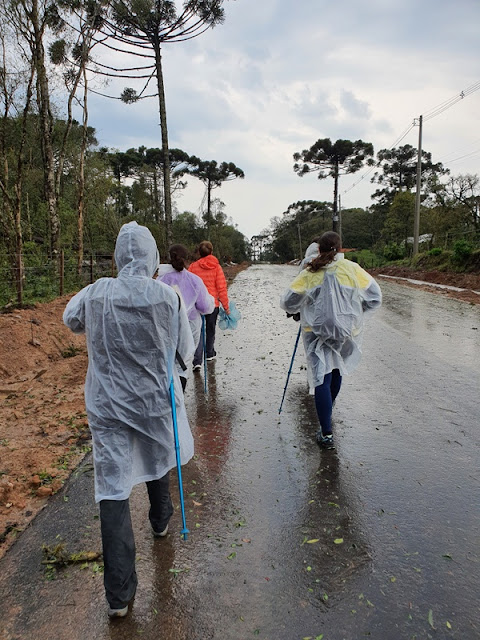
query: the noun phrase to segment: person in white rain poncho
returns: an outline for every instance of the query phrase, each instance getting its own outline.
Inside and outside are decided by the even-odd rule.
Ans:
[[[304,258],[301,263],[301,269],[304,269],[314,258],[318,257],[319,253],[319,238],[315,238],[309,246],[307,247]]]
[[[99,501],[104,561],[104,580],[110,617],[123,617],[128,611],[128,604],[135,594],[137,579],[135,571],[135,545],[129,510],[129,496],[134,484],[146,482],[150,503],[149,519],[155,536],[166,535],[173,507],[169,491],[168,471],[176,465],[172,415],[169,390],[172,377],[174,382],[181,461],[184,465],[193,455],[193,441],[186,414],[183,396],[175,359],[191,360],[195,347],[186,313],[175,290],[152,278],[160,265],[155,240],[147,228],[131,222],[121,227],[116,243],[115,256],[118,272],[117,278],[102,278],[82,290],[69,301],[63,316],[64,322],[74,333],[86,333],[88,353],[88,368],[85,386],[86,409],[92,435],[95,477],[95,500]]]
[[[296,277],[281,298],[280,305],[289,314],[299,313],[306,352],[315,391],[315,404],[320,426],[315,438],[322,448],[334,449],[331,419],[333,404],[340,390],[343,375],[353,372],[360,362],[364,322],[365,318],[381,305],[382,296],[380,288],[374,279],[356,263],[345,259],[340,251],[341,243],[340,237],[335,232],[325,232],[319,240],[319,256],[315,258]]]

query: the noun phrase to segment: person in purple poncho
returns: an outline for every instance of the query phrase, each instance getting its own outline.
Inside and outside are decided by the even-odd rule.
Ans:
[[[197,346],[200,340],[202,324],[202,315],[213,313],[215,306],[215,300],[209,293],[201,278],[193,273],[189,272],[187,268],[188,254],[186,247],[180,244],[174,244],[169,249],[170,263],[160,265],[157,278],[165,284],[172,286],[181,296],[186,309],[194,342]],[[187,370],[180,373],[181,382],[184,390],[187,382]]]

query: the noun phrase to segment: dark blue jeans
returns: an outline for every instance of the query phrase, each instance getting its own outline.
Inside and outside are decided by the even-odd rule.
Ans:
[[[332,434],[332,427],[331,423],[332,411],[332,406],[341,388],[342,378],[338,369],[334,369],[331,373],[325,375],[323,384],[315,387],[315,404],[317,413],[323,436]]]
[[[116,501],[112,500],[100,500],[100,513],[104,568],[104,583],[107,601],[112,609],[120,609],[127,605],[136,593],[137,579],[135,568],[135,543],[130,513],[129,499]],[[153,529],[159,532],[164,530],[173,512],[173,507],[169,490],[169,478],[167,473],[162,479],[146,482],[150,503],[149,519]]]
[[[206,349],[206,354],[207,358],[215,356],[216,352],[214,348],[216,325],[217,319],[219,312],[219,307],[216,307],[213,313],[205,315]],[[203,352],[204,348],[203,343],[203,331],[202,333],[194,355],[193,364],[194,365],[202,364],[203,358]]]

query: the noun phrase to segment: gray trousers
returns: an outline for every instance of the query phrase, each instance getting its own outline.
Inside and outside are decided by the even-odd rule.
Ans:
[[[119,501],[109,500],[100,501],[100,514],[104,567],[104,583],[107,601],[112,609],[119,609],[125,607],[135,595],[137,584],[137,578],[135,568],[135,543],[128,499]],[[173,507],[169,490],[169,478],[167,473],[163,478],[146,483],[150,502],[149,518],[152,528],[156,533],[164,530],[173,512]]]

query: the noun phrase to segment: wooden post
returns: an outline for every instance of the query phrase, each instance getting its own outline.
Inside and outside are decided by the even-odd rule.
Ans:
[[[22,257],[21,253],[17,251],[16,258],[16,263],[15,272],[16,278],[17,298],[17,302],[20,307],[23,303],[23,264]]]
[[[64,296],[64,250],[62,249],[60,253],[60,268],[59,272],[60,282],[60,296]]]
[[[419,118],[419,128],[418,151],[417,166],[416,189],[414,224],[413,247],[413,254],[414,258],[418,254],[419,248],[419,239],[420,217],[421,191],[421,171],[422,149],[422,131],[423,117],[422,114]]]

